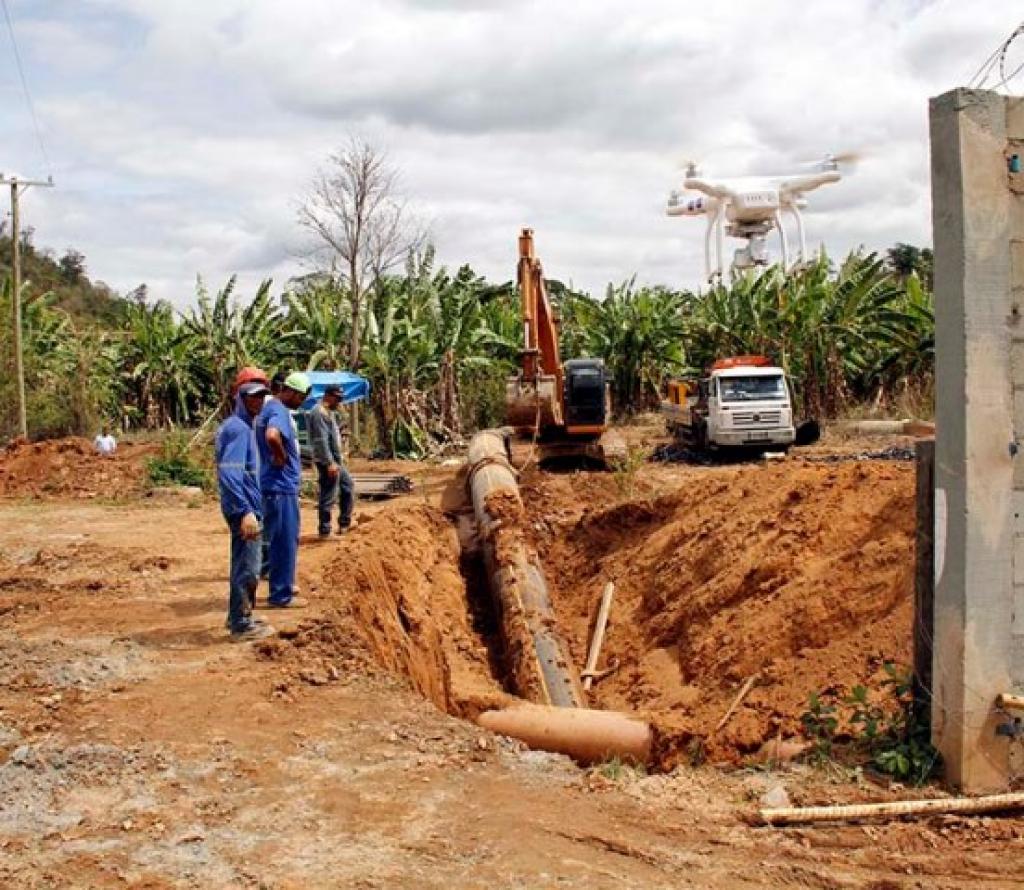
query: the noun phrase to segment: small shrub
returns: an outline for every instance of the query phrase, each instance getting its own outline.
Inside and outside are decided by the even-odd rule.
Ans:
[[[910,674],[888,663],[883,666],[887,676],[881,683],[882,696],[873,698],[867,687],[857,685],[837,704],[824,702],[822,695],[815,693],[810,696],[808,707],[801,718],[805,736],[812,742],[811,760],[822,766],[839,754],[870,764],[876,769],[902,782],[921,785],[935,774],[940,764],[940,757],[930,740],[930,727],[914,704]]]
[[[899,704],[894,711],[886,713],[874,708],[863,710],[856,699],[853,720],[861,729],[861,736],[876,768],[900,781],[920,786],[936,773],[940,764],[940,755],[932,745],[930,726],[917,707],[913,698],[912,675],[907,671],[900,671],[890,663],[884,666],[887,676],[883,684]]]
[[[832,756],[834,738],[839,724],[835,706],[824,702],[821,696],[817,693],[812,693],[809,699],[808,708],[801,716],[801,722],[805,735],[812,743],[811,760],[820,764],[828,761]]]
[[[636,489],[637,473],[647,460],[648,456],[646,449],[640,447],[628,446],[625,456],[610,463],[619,495],[624,499],[632,499],[635,495]]]
[[[624,760],[617,756],[613,756],[599,765],[597,771],[601,776],[610,781],[617,782],[632,777],[641,777],[646,775],[646,768],[641,764],[637,764],[629,760]]]
[[[705,741],[704,737],[694,737],[687,743],[686,748],[687,759],[690,766],[694,768],[701,766],[707,761],[707,753]]]
[[[175,433],[168,436],[163,443],[160,456],[149,459],[146,463],[147,476],[150,484],[155,487],[174,486],[185,486],[209,489],[212,484],[212,474],[209,468],[203,465],[190,454],[188,446],[188,440],[183,433]]]

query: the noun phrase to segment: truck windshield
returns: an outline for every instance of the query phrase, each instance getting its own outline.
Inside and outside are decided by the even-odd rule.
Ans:
[[[721,398],[723,402],[766,400],[785,400],[787,395],[783,376],[746,376],[719,378]]]

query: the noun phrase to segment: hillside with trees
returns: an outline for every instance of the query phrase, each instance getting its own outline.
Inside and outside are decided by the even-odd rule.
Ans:
[[[84,254],[70,246],[59,256],[50,249],[35,247],[33,229],[22,230],[20,245],[23,281],[31,282],[31,292],[37,294],[53,294],[52,305],[83,321],[95,321],[106,324],[116,323],[125,302],[101,281],[90,280]],[[0,220],[0,279],[9,276],[11,271],[11,240],[5,221]]]

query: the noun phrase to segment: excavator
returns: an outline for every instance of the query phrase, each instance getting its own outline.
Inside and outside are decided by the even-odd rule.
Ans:
[[[609,430],[610,398],[606,371],[602,359],[578,358],[561,363],[557,321],[549,296],[540,260],[536,257],[532,229],[524,228],[519,235],[517,279],[522,309],[524,340],[519,373],[508,379],[506,389],[506,422],[521,440],[530,440],[536,449],[539,464],[570,461],[607,468],[626,457],[625,442],[619,434]]]

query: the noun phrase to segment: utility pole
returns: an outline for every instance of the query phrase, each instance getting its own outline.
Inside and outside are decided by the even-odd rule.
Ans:
[[[18,428],[20,437],[27,437],[27,416],[22,339],[21,303],[20,291],[21,285],[20,231],[19,218],[19,194],[34,185],[42,187],[52,187],[54,184],[51,176],[46,180],[22,180],[15,176],[6,177],[0,172],[0,185],[6,184],[10,185],[12,228],[11,236],[12,244],[12,316],[13,344],[15,356],[15,372],[18,406]]]

